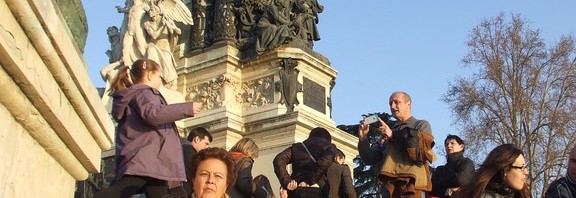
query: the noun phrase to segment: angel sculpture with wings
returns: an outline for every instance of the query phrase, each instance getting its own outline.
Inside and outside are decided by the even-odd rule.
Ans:
[[[147,45],[145,57],[159,63],[162,68],[162,77],[168,88],[175,88],[177,76],[176,69],[175,70],[176,62],[173,53],[178,37],[181,33],[181,29],[176,26],[175,21],[188,25],[193,24],[191,14],[187,7],[179,0],[159,0],[156,5],[152,5],[148,11],[149,19],[144,22],[144,28],[150,39]]]

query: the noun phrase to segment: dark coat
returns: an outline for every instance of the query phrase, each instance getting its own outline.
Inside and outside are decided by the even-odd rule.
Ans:
[[[297,181],[298,183],[305,182],[310,185],[317,184],[321,186],[326,182],[326,172],[331,163],[332,163],[335,156],[335,146],[322,138],[313,137],[308,139],[301,143],[296,143],[291,146],[280,153],[273,159],[274,171],[282,187],[286,188],[291,179]],[[302,144],[305,144],[309,151],[315,159],[317,163],[314,163]],[[286,167],[288,164],[292,164],[292,175],[288,174]]]
[[[118,123],[116,130],[116,160],[117,176],[130,175],[145,176],[168,181],[186,181],[182,152],[181,141],[174,121],[193,116],[193,103],[185,103],[168,105],[166,101],[158,90],[143,84],[135,84],[128,88],[118,92],[113,95],[113,103],[112,116]]]
[[[563,178],[558,179],[551,183],[546,192],[545,197],[548,198],[572,198],[576,197],[576,183],[572,181],[570,181],[567,177],[563,177]]]
[[[231,154],[235,163],[235,168],[237,175],[237,177],[234,185],[230,187],[227,193],[230,198],[250,198],[254,195],[252,190],[253,182],[252,171],[254,160],[249,157],[240,153],[232,152]]]
[[[188,196],[186,197],[190,197],[193,192],[193,187],[192,189],[191,183],[192,173],[189,173],[190,165],[192,157],[197,153],[196,151],[189,141],[184,141],[184,143],[182,143],[183,154],[184,160],[184,164],[187,180],[187,182],[183,182],[183,186],[186,191]]]
[[[381,164],[385,158],[387,153],[387,143],[383,144],[375,143],[376,144],[371,144],[368,137],[363,140],[359,140],[358,143],[358,149],[360,157],[363,163],[367,164],[368,165],[374,165]]]
[[[443,166],[437,167],[432,176],[432,183],[433,187],[431,193],[431,195],[442,197],[451,197],[445,195],[448,188],[452,188],[459,187],[463,185],[468,183],[472,177],[474,173],[475,168],[472,160],[463,156],[463,152],[459,152],[448,155],[447,159],[447,163]]]
[[[330,166],[327,171],[327,175],[329,186],[329,198],[356,198],[356,194],[353,183],[351,173],[349,166],[345,164],[341,165],[335,162],[333,162]]]

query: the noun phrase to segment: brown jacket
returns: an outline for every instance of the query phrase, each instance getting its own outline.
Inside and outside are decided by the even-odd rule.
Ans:
[[[420,148],[423,155],[426,155],[427,162],[421,165],[418,165],[410,159],[404,150],[403,145],[395,145],[394,141],[388,148],[388,154],[380,171],[381,180],[383,180],[382,176],[386,176],[392,178],[411,178],[415,180],[414,186],[416,190],[431,191],[432,189],[431,178],[429,174],[429,163],[436,160],[436,156],[432,149],[433,135],[429,132],[420,132],[419,133]]]
[[[430,124],[425,120],[419,120],[411,117],[404,122],[396,123],[393,129],[394,133],[387,146],[387,153],[380,171],[379,178],[384,186],[401,181],[407,182],[408,189],[414,190],[431,191],[432,187],[429,169],[429,163],[430,163],[436,160],[436,156],[432,149],[434,142],[434,138],[432,134]],[[418,140],[418,146],[424,163],[417,163],[410,158],[409,154],[410,150],[408,149],[406,143],[410,140],[406,140],[406,134],[401,134],[401,131],[407,127],[418,130],[417,134]]]

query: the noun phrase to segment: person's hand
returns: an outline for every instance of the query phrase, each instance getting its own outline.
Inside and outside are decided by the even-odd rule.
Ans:
[[[382,136],[387,139],[392,137],[393,134],[391,129],[389,127],[383,120],[378,117],[379,122],[381,126],[379,127],[379,131],[381,135]]]
[[[297,182],[294,180],[292,180],[288,183],[287,188],[289,190],[295,190],[298,186]]]
[[[310,185],[305,182],[300,182],[298,185],[298,187],[310,187]]]
[[[202,103],[194,102],[193,103],[193,114],[195,115],[199,113],[202,109]]]
[[[367,125],[363,119],[360,123],[358,130],[358,136],[359,140],[364,140],[366,138],[369,131],[369,127],[370,127],[368,124]]]
[[[288,198],[288,193],[286,189],[282,188],[280,188],[280,198]]]

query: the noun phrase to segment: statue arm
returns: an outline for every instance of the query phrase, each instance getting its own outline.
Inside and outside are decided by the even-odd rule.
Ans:
[[[150,36],[152,39],[156,39],[160,36],[162,32],[166,27],[165,25],[162,25],[160,28],[156,29],[153,27],[153,22],[151,21],[149,21],[144,24],[144,27],[146,31]]]

